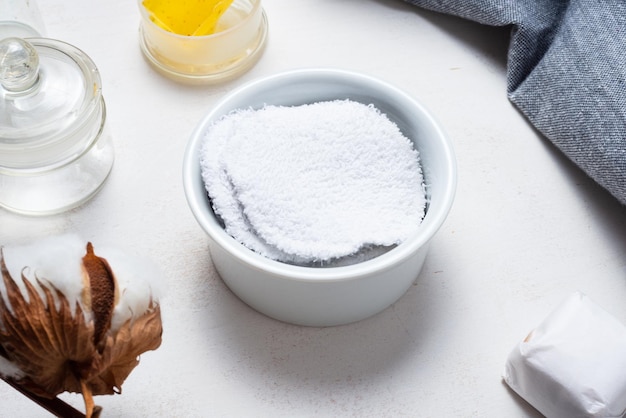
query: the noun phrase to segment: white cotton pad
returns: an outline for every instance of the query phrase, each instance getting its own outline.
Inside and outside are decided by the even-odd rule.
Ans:
[[[364,248],[395,246],[417,230],[424,215],[426,199],[419,157],[410,140],[403,136],[396,125],[374,107],[348,100],[323,102],[293,107],[267,106],[258,110],[240,110],[223,117],[208,128],[201,156],[202,175],[215,212],[223,221],[227,232],[248,247],[270,258],[291,262],[325,261],[355,254]]]
[[[572,295],[553,312],[512,351],[506,363],[504,375],[505,382],[522,397],[548,418],[595,417],[623,417],[626,413],[626,327],[584,295],[577,292]]]

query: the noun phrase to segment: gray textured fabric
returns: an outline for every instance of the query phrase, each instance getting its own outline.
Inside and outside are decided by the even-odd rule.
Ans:
[[[606,189],[622,203],[626,205],[626,0],[617,0],[403,0],[420,7],[457,16],[492,26],[512,26],[508,58],[508,97],[529,120],[532,124],[592,178]]]

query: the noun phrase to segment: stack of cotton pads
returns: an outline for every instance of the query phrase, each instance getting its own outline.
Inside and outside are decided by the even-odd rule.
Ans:
[[[303,265],[318,264],[323,265],[347,259],[354,262],[373,257],[399,244],[417,230],[424,216],[426,202],[424,182],[418,154],[413,145],[387,117],[374,107],[348,100],[340,100],[291,107],[267,106],[257,110],[243,109],[232,112],[213,123],[206,131],[201,153],[202,176],[215,213],[222,219],[226,232],[253,251],[274,260]]]

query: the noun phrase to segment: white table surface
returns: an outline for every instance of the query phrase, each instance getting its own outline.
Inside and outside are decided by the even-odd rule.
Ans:
[[[50,37],[63,40],[84,50],[99,66],[116,153],[114,170],[102,192],[84,206],[63,215],[43,218],[22,217],[0,210],[0,239],[3,244],[32,240],[47,235],[74,231],[93,243],[114,243],[151,256],[164,272],[169,284],[162,306],[164,331],[162,347],[141,357],[141,362],[123,385],[123,395],[96,397],[96,403],[104,407],[104,417],[311,417],[315,416],[528,417],[540,416],[502,383],[501,374],[509,350],[569,294],[578,289],[626,323],[626,209],[599,187],[534,130],[506,98],[506,57],[508,30],[481,26],[464,20],[420,10],[396,0],[263,0],[271,29],[267,49],[255,68],[236,80],[216,86],[194,87],[179,85],[157,74],[144,60],[138,47],[138,10],[135,0],[84,1],[74,0],[47,0],[38,2]],[[457,196],[450,215],[433,242],[422,273],[408,293],[381,314],[354,324],[327,328],[307,328],[278,322],[252,310],[231,293],[213,269],[207,247],[208,239],[193,218],[184,198],[181,176],[183,151],[193,128],[223,94],[249,80],[289,69],[320,66],[356,70],[389,81],[423,101],[445,127],[455,146],[459,172]],[[0,380],[0,417],[47,417],[47,413]],[[82,410],[82,398],[64,393],[61,398]]]

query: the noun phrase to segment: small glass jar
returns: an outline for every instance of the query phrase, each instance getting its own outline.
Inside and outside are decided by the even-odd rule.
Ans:
[[[111,171],[114,158],[112,142],[107,130],[105,102],[102,96],[100,75],[94,63],[85,53],[73,46],[57,40],[42,38],[7,38],[0,41],[0,206],[11,211],[31,215],[44,215],[62,212],[82,204],[98,192]]]
[[[149,11],[143,6],[143,0],[137,0],[141,16],[139,31],[139,41],[141,49],[148,62],[160,73],[174,80],[188,84],[209,84],[223,81],[239,76],[251,68],[261,56],[265,46],[268,30],[267,19],[260,0],[234,0],[218,21],[215,32],[209,35],[197,36],[180,35],[168,31],[157,25],[152,19]]]

